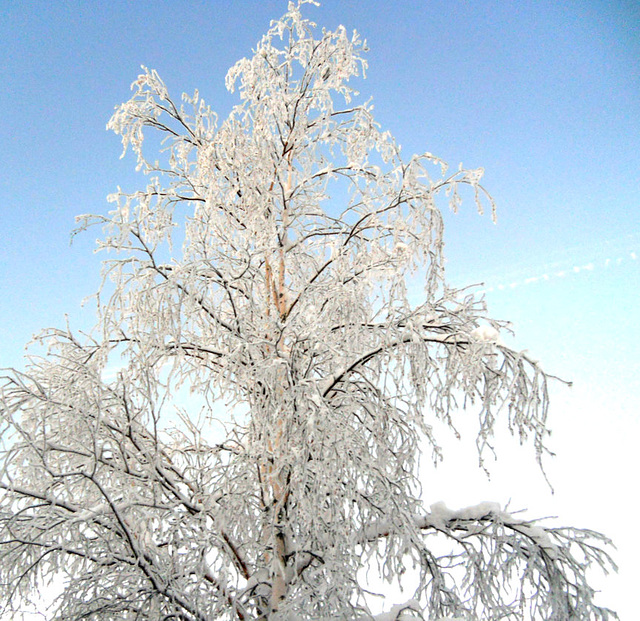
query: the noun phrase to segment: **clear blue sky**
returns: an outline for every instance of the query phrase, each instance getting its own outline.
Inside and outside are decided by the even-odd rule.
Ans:
[[[558,458],[550,468],[557,496],[548,499],[543,485],[531,501],[528,492],[540,484],[523,479],[502,480],[497,468],[490,492],[538,512],[559,512],[565,521],[605,530],[618,541],[622,575],[607,586],[608,602],[630,617],[634,614],[623,591],[636,592],[634,557],[640,556],[638,539],[623,540],[635,516],[630,496],[637,496],[640,386],[637,355],[640,347],[640,6],[636,1],[550,1],[328,0],[320,8],[308,7],[308,14],[322,26],[356,28],[370,42],[369,74],[362,93],[373,96],[379,123],[393,132],[406,155],[429,150],[451,163],[486,168],[485,183],[499,205],[498,225],[476,215],[470,202],[460,215],[447,217],[447,254],[453,283],[485,282],[490,308],[497,317],[513,320],[517,333],[516,347],[529,349],[552,372],[575,381],[572,391],[559,390],[552,416]],[[115,106],[128,98],[141,64],[157,69],[175,96],[197,89],[223,117],[236,101],[224,89],[224,73],[239,57],[246,56],[273,19],[286,9],[286,0],[113,2],[22,2],[0,1],[0,366],[20,366],[23,344],[42,327],[63,325],[66,312],[76,328],[91,326],[91,310],[79,311],[80,300],[97,289],[100,257],[92,254],[96,233],[87,233],[68,246],[76,214],[108,210],[105,198],[118,185],[131,190],[142,185],[130,157],[120,161],[119,139],[104,128]]]

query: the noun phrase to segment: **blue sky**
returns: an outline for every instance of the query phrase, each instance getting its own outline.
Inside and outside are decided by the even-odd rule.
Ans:
[[[600,528],[618,540],[622,573],[607,585],[607,603],[631,615],[633,560],[640,555],[639,541],[624,541],[633,511],[630,484],[640,476],[638,415],[640,330],[640,36],[640,5],[636,2],[400,0],[395,2],[326,0],[321,7],[308,7],[308,14],[322,26],[356,28],[370,43],[369,72],[361,92],[374,98],[377,120],[395,135],[406,156],[427,150],[455,165],[486,168],[485,184],[498,204],[498,225],[477,215],[470,200],[460,214],[447,217],[447,252],[450,278],[457,285],[483,282],[493,315],[514,321],[516,347],[529,349],[551,372],[575,381],[571,391],[558,388],[551,420],[557,431],[552,444],[559,455],[549,469],[557,494],[551,498],[536,474],[504,479],[498,468],[487,491],[539,513],[560,512],[564,522]],[[20,366],[24,343],[42,327],[63,325],[66,312],[75,327],[91,326],[92,309],[80,310],[80,301],[99,287],[99,257],[92,254],[96,233],[85,234],[68,246],[75,214],[107,212],[106,196],[118,186],[134,190],[144,182],[135,172],[132,158],[120,159],[119,139],[104,128],[115,106],[128,98],[141,64],[157,70],[175,96],[198,89],[223,118],[236,100],[223,89],[226,70],[239,58],[247,56],[270,22],[285,10],[285,0],[174,2],[15,2],[0,0],[0,163],[0,366]],[[460,488],[455,467],[447,472],[441,492]]]

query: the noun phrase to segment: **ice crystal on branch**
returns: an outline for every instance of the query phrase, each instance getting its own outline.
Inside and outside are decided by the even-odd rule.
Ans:
[[[464,186],[472,188],[479,210],[493,203],[480,184],[482,170],[449,170],[431,153],[403,160],[394,139],[375,122],[370,102],[361,103],[349,80],[365,75],[364,41],[344,28],[320,34],[301,13],[302,0],[271,26],[250,59],[240,60],[227,74],[227,85],[241,100],[222,123],[197,92],[176,104],[157,73],[146,69],[133,84],[133,97],[118,108],[107,126],[120,135],[149,179],[144,191],[112,194],[113,209],[107,217],[82,216],[79,227],[103,224],[102,249],[112,251],[105,262],[98,325],[92,339],[78,340],[69,330],[44,333],[52,351],[25,373],[9,372],[2,390],[3,450],[0,463],[0,593],[8,610],[30,596],[44,578],[62,575],[66,586],[55,607],[55,619],[180,619],[186,621],[265,619],[371,619],[370,574],[392,583],[413,567],[417,582],[407,603],[390,602],[378,619],[607,618],[609,612],[596,606],[583,572],[591,565],[607,566],[611,560],[598,546],[607,541],[597,533],[552,528],[521,520],[491,503],[454,512],[439,504],[423,509],[417,459],[426,442],[436,459],[442,458],[435,421],[452,427],[461,403],[479,411],[478,444],[481,458],[499,424],[533,443],[538,460],[546,450],[547,379],[536,362],[504,345],[481,300],[446,286],[440,196],[457,210]],[[146,156],[149,131],[162,136],[162,152]],[[422,277],[422,300],[415,305],[409,280]],[[117,358],[125,363],[111,382],[105,370]],[[181,386],[191,390],[190,399],[176,399]]]

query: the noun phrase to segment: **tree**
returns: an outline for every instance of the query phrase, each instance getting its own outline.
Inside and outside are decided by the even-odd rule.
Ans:
[[[0,593],[6,610],[15,610],[51,577],[62,575],[66,585],[52,612],[56,619],[242,620],[253,619],[606,619],[616,615],[596,605],[585,574],[591,567],[612,568],[603,535],[589,531],[541,526],[488,502],[454,512],[441,503],[423,508],[418,471],[421,447],[430,446],[435,461],[442,459],[438,429],[451,427],[460,405],[479,410],[478,445],[480,460],[501,423],[533,446],[539,463],[547,449],[547,378],[536,361],[503,345],[498,332],[505,324],[488,318],[482,299],[447,286],[443,260],[442,197],[456,210],[465,187],[472,189],[478,208],[493,203],[481,184],[482,170],[447,170],[445,163],[429,153],[403,161],[395,141],[374,122],[370,103],[360,103],[348,80],[365,75],[364,41],[341,28],[314,38],[314,24],[303,18],[298,0],[259,43],[253,57],[239,61],[227,74],[227,87],[242,99],[222,124],[197,93],[176,104],[156,72],[145,69],[133,85],[133,98],[118,108],[108,125],[136,155],[138,168],[151,177],[144,191],[113,194],[109,216],[80,216],[80,230],[97,223],[104,227],[100,248],[110,252],[98,301],[98,324],[93,334],[79,337],[69,329],[43,332],[50,353],[32,360],[26,372],[8,371],[1,393],[2,452],[0,456]],[[372,614],[372,576],[393,584],[405,575],[412,594],[406,603],[387,602],[385,613]],[[145,159],[147,132],[159,132],[163,145],[157,160]],[[420,278],[420,302],[412,302]]]

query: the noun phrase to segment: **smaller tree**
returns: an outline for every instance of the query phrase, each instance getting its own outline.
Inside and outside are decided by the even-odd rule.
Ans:
[[[497,331],[504,324],[487,317],[483,301],[446,285],[443,258],[443,222],[437,201],[446,194],[455,210],[461,187],[470,186],[481,210],[481,170],[448,171],[445,164],[429,153],[403,161],[394,140],[374,122],[371,104],[358,102],[348,80],[365,72],[364,42],[340,28],[314,39],[314,25],[301,16],[301,0],[268,30],[252,57],[236,64],[226,77],[229,90],[239,89],[241,101],[222,124],[197,93],[175,104],[156,72],[145,70],[133,85],[134,97],[118,108],[109,124],[134,151],[150,182],[144,191],[111,196],[115,208],[105,217],[81,217],[81,229],[96,221],[104,226],[105,284],[98,295],[99,321],[93,337],[77,338],[70,330],[45,332],[49,356],[33,360],[26,373],[8,372],[1,393],[2,449],[0,465],[0,593],[5,609],[13,611],[51,577],[62,575],[66,585],[52,613],[54,619],[202,621],[264,619],[605,619],[614,614],[596,605],[585,574],[591,566],[611,567],[604,536],[590,531],[542,526],[488,502],[455,512],[438,503],[424,509],[417,461],[425,442],[439,461],[438,425],[452,428],[460,406],[478,408],[480,458],[501,421],[524,441],[530,440],[540,461],[547,432],[547,378],[538,363],[500,343]],[[377,579],[393,584],[403,579],[412,596],[375,617],[370,590]],[[142,150],[149,129],[160,132],[164,147],[159,160],[147,160]],[[416,273],[423,279],[419,304],[412,300]],[[115,358],[125,361],[114,380],[106,378]],[[188,400],[175,397],[182,386],[192,391]]]

